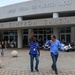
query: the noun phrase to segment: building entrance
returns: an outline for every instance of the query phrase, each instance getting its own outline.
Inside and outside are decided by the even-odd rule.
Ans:
[[[61,42],[66,41],[67,43],[71,42],[71,28],[69,27],[67,28],[60,28],[59,31],[59,38]]]

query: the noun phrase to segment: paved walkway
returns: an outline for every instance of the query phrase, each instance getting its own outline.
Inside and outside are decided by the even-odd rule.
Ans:
[[[41,49],[40,61],[39,68],[40,72],[37,73],[36,71],[33,73],[30,72],[30,67],[29,69],[30,65],[29,59],[29,55],[28,52],[29,54],[29,49],[25,49],[17,50],[19,54],[17,58],[13,58],[11,55],[11,53],[13,49],[11,51],[10,49],[5,51],[5,56],[4,57],[0,57],[0,58],[2,62],[2,68],[0,68],[0,75],[55,75],[53,71],[51,69],[51,63],[52,63],[49,51],[42,51]],[[59,75],[75,75],[75,52],[60,52],[59,58],[57,63],[58,67]]]

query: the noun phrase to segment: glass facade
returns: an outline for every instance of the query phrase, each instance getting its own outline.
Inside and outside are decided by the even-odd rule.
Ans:
[[[32,29],[35,34],[34,36],[37,37],[38,40],[42,38],[43,43],[44,42],[48,39],[49,40],[52,33],[53,35],[53,28],[39,28],[37,29]],[[62,43],[62,41],[71,42],[71,27],[67,27],[69,28],[59,28],[59,34],[58,32],[59,36],[59,39]],[[18,42],[17,37],[17,30],[4,30],[6,31],[2,31],[3,37],[2,35],[3,38],[1,39],[4,39],[6,41],[10,40],[10,43],[13,39],[13,42],[14,40],[17,48],[17,40]],[[29,41],[28,37],[29,39],[28,34],[29,34],[28,29],[23,29],[22,31],[23,37],[22,35],[23,41],[23,47],[26,46],[28,46],[28,39]]]
[[[16,45],[17,48],[17,40],[18,42],[17,37],[17,30],[6,30],[2,32],[3,36],[2,40],[3,39],[6,41],[10,40],[10,42],[14,41]],[[28,29],[25,29],[22,31],[23,33],[22,32],[23,36],[22,35],[23,39],[23,47],[27,45],[28,45]]]
[[[66,27],[68,28],[60,28],[59,31],[59,38],[61,42],[66,41],[67,42],[71,42],[71,27]]]
[[[41,28],[39,29],[33,29],[33,32],[36,34],[34,35],[38,38],[37,39],[43,38],[42,39],[44,42],[48,39],[50,39],[50,35],[53,34],[53,28]]]
[[[24,29],[23,32],[23,47],[28,45],[28,29]]]
[[[16,48],[17,46],[17,30],[6,30],[2,32],[3,36],[3,38],[1,39],[4,39],[7,43],[9,39],[10,42],[14,41]]]

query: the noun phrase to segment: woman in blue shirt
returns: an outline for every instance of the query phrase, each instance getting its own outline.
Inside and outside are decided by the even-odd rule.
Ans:
[[[59,47],[62,51],[63,49],[63,48],[59,40],[56,39],[55,35],[51,35],[51,40],[49,40],[46,42],[47,43],[45,44],[50,46],[50,50],[51,56],[53,63],[51,67],[53,71],[54,69],[56,75],[57,74],[58,74],[56,63],[58,58],[59,51]]]

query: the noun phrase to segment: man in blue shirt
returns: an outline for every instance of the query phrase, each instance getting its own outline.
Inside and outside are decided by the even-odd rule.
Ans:
[[[33,62],[34,64],[34,57],[36,61],[36,63],[35,69],[38,73],[39,69],[38,71],[39,60],[40,50],[39,49],[39,45],[37,41],[36,37],[34,37],[34,33],[32,32],[29,38],[30,51],[29,53],[30,55],[30,60],[31,72],[35,71],[34,70],[33,68],[34,66]]]
[[[59,51],[59,47],[62,51],[63,49],[63,48],[59,40],[58,41],[54,35],[51,35],[51,40],[46,41],[46,45],[49,45],[50,46],[50,50],[51,56],[53,63],[51,67],[53,71],[54,69],[56,75],[57,74],[58,74],[56,63],[58,58]]]

